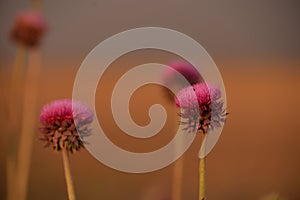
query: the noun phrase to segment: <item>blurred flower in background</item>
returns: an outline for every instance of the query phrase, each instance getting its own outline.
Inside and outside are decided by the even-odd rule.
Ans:
[[[171,68],[169,68],[163,72],[163,81],[165,85],[178,91],[183,88],[189,86],[183,81],[181,76],[183,76],[188,82],[191,85],[201,82],[202,78],[200,74],[194,66],[189,63],[185,61],[175,61],[167,65]],[[173,101],[174,95],[171,91],[165,88],[164,89],[164,90],[168,97]],[[180,73],[181,74],[176,73],[176,71]]]
[[[39,12],[35,11],[23,11],[16,15],[15,21],[10,33],[10,38],[17,43],[19,43],[28,47],[33,47],[37,46],[40,42],[40,41],[46,30],[47,26],[43,16]]]
[[[36,105],[38,93],[39,80],[39,76],[41,65],[41,54],[39,48],[31,48],[33,47],[37,47],[46,31],[46,23],[42,15],[36,11],[23,11],[16,15],[15,20],[9,33],[10,38],[17,44],[16,47],[14,62],[11,73],[9,97],[9,113],[8,136],[8,145],[9,149],[7,155],[7,195],[8,199],[17,199],[21,200],[26,199],[31,160],[33,135],[36,129],[35,124],[36,120]]]
[[[87,125],[92,123],[94,116],[92,111],[84,104],[78,101],[73,101],[69,99],[65,99],[61,100],[56,100],[44,106],[41,111],[40,116],[40,121],[42,124],[42,128],[39,128],[43,135],[42,140],[46,141],[48,146],[52,146],[54,150],[60,150],[65,147],[68,151],[73,152],[74,150],[78,150],[83,146],[83,142],[79,136],[78,132],[79,130],[82,136],[88,136],[90,133],[90,129]]]

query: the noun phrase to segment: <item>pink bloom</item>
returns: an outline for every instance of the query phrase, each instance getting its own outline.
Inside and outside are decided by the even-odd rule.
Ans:
[[[225,120],[226,113],[223,107],[223,101],[221,97],[221,92],[219,88],[212,84],[200,83],[201,84],[196,84],[192,86],[187,87],[179,91],[175,98],[175,102],[176,106],[182,109],[181,117],[186,120],[184,123],[187,127],[186,128],[189,132],[193,132],[197,130],[203,133],[207,133],[209,128],[220,127],[222,122],[226,121]],[[197,122],[199,123],[197,128]]]
[[[22,12],[17,15],[13,26],[11,30],[11,37],[15,42],[20,43],[28,47],[33,47],[38,45],[40,41],[46,30],[46,23],[43,17],[39,12],[33,11],[28,11],[26,12]]]
[[[94,116],[92,111],[85,105],[78,101],[73,101],[69,99],[65,99],[61,100],[57,100],[53,101],[49,104],[45,105],[42,109],[40,115],[40,121],[42,125],[41,131],[43,135],[42,140],[47,141],[47,145],[52,145],[54,150],[61,150],[64,146],[68,151],[78,150],[83,146],[83,142],[80,138],[78,132],[79,130],[82,137],[89,135],[90,131],[87,125],[91,124]],[[76,121],[76,126],[74,125]]]
[[[182,81],[181,76],[176,73],[176,71],[180,73],[183,77],[185,77],[188,82],[190,85],[194,84],[199,83],[202,79],[200,74],[194,66],[187,62],[181,61],[177,61],[172,63],[168,66],[172,69],[168,69],[163,72],[163,80],[165,84],[166,85],[170,87],[175,88],[179,90],[189,85]],[[174,95],[169,92],[168,95],[169,97],[170,95],[173,100]]]

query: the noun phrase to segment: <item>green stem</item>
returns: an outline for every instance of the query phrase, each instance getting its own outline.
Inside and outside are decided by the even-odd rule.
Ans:
[[[68,156],[68,152],[63,146],[62,151],[62,153],[64,169],[65,177],[66,181],[67,189],[69,200],[75,200],[75,194],[74,189],[73,182],[70,169],[69,157]]]

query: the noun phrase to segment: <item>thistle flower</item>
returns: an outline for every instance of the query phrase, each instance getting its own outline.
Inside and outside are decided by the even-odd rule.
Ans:
[[[54,101],[49,104],[44,106],[41,111],[40,116],[40,121],[43,127],[40,130],[44,137],[40,139],[47,142],[47,146],[51,145],[54,150],[60,150],[64,148],[72,153],[74,150],[78,150],[83,146],[83,142],[80,138],[78,132],[79,130],[82,137],[90,135],[90,130],[88,126],[93,120],[93,112],[84,104],[78,101],[73,101],[69,99],[63,99]],[[76,121],[76,126],[74,125]]]
[[[177,61],[170,64],[169,65],[170,69],[165,70],[163,73],[163,81],[166,86],[174,88],[178,90],[188,86],[184,81],[183,83],[181,76],[176,73],[176,71],[180,73],[181,75],[185,77],[189,84],[195,84],[200,82],[202,78],[200,74],[194,66],[187,62],[181,61]],[[168,89],[167,95],[172,99],[174,98],[174,94],[169,92],[169,90]]]
[[[20,13],[16,16],[14,24],[11,30],[10,35],[13,41],[14,41],[28,47],[33,47],[38,45],[40,41],[46,30],[46,23],[43,17],[39,12],[33,11],[25,11],[27,12],[22,12]]]
[[[225,117],[227,114],[223,107],[223,101],[221,97],[221,92],[219,88],[212,84],[200,83],[201,84],[196,84],[192,86],[187,87],[179,91],[179,93],[175,96],[175,100],[176,106],[182,109],[182,113],[179,114],[185,121],[181,122],[186,126],[185,130],[189,132],[193,132],[197,130],[205,134],[208,132],[209,127],[213,128],[216,127],[220,127],[221,123],[225,121]],[[198,126],[196,125],[198,121]]]

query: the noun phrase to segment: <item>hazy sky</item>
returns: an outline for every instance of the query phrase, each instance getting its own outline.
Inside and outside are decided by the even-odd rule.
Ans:
[[[217,0],[204,1],[200,0],[164,0],[160,1],[154,0],[150,1],[142,0],[71,0],[51,1],[43,1],[43,11],[49,24],[49,31],[43,45],[44,53],[48,58],[67,58],[77,56],[84,56],[100,42],[108,37],[125,30],[138,27],[153,26],[171,28],[189,35],[203,45],[212,56],[223,56],[258,57],[269,56],[276,57],[281,56],[298,57],[300,53],[300,22],[300,2],[296,0],[250,0]],[[13,0],[0,0],[0,57],[5,58],[13,53],[14,48],[7,35],[16,12],[23,9],[29,8],[29,1]]]

